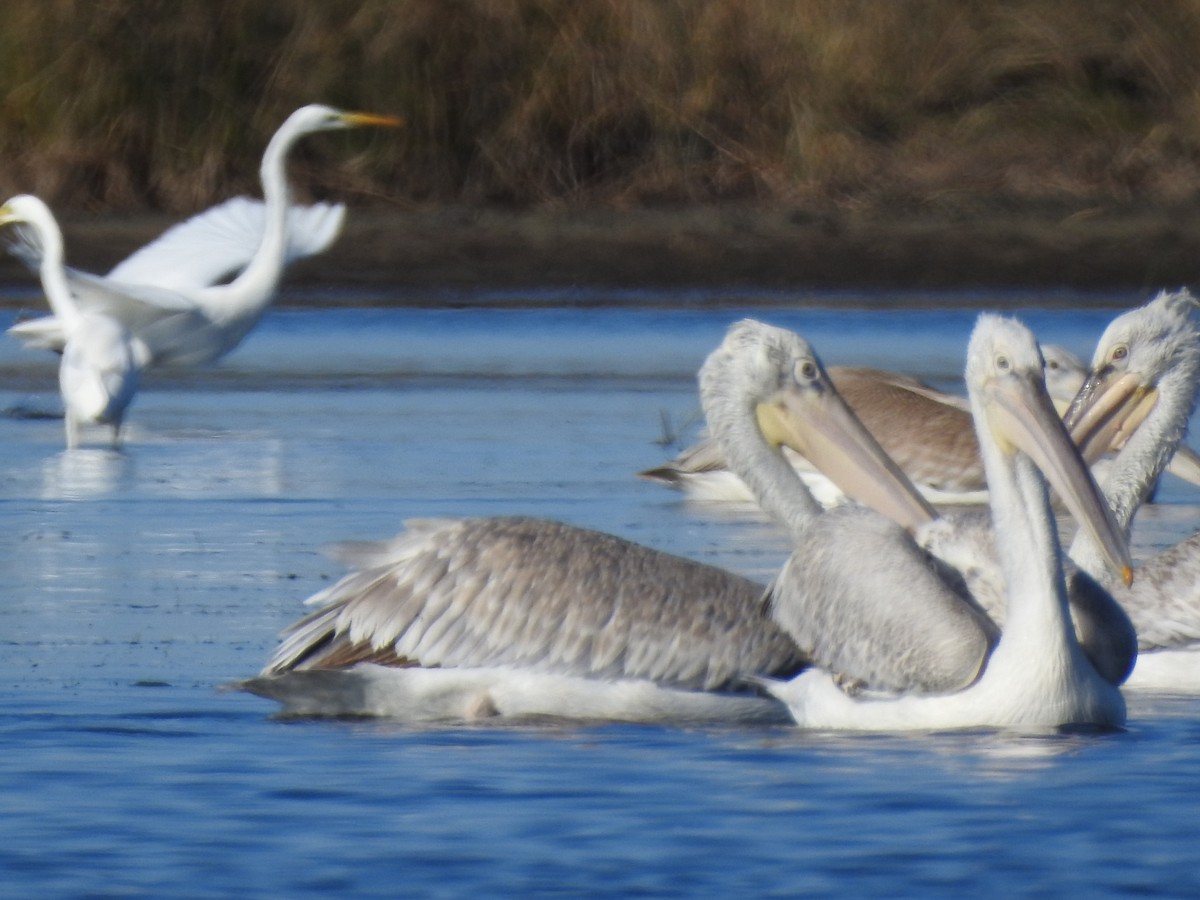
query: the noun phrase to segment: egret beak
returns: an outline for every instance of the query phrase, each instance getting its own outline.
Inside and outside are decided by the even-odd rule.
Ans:
[[[401,127],[404,123],[403,117],[384,115],[362,112],[345,112],[340,115],[343,122],[347,127],[373,126],[382,127]]]
[[[1088,464],[1096,462],[1106,453],[1120,449],[1157,403],[1157,390],[1141,383],[1137,376],[1130,373],[1119,375],[1111,371],[1103,371],[1089,376],[1073,401],[1064,419],[1074,441]]]
[[[0,227],[17,222],[22,221],[7,203],[0,208]]]
[[[987,424],[1001,446],[1009,452],[1019,450],[1027,455],[1042,472],[1080,526],[1088,531],[1101,549],[1107,563],[1127,586],[1132,583],[1133,569],[1127,538],[1117,523],[1107,502],[1092,478],[1084,459],[1055,410],[1040,378],[1015,376],[989,382],[982,391]]]
[[[756,406],[756,418],[764,438],[775,447],[786,446],[800,454],[836,484],[847,496],[876,510],[910,531],[935,518],[936,513],[842,399],[825,376],[818,383],[803,387],[796,385],[780,390],[774,397]]]

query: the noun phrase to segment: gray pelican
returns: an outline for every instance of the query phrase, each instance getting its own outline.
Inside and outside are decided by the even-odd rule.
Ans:
[[[212,362],[232,350],[256,324],[275,295],[284,269],[289,260],[323,251],[339,233],[344,213],[343,206],[290,207],[284,166],[288,152],[301,136],[314,132],[368,125],[395,126],[399,119],[311,105],[295,111],[271,138],[263,157],[261,169],[264,204],[239,197],[173,228],[123,262],[104,277],[67,269],[64,276],[82,311],[103,313],[130,330],[149,364],[194,365]],[[65,342],[64,327],[55,315],[20,322],[8,331],[30,346],[59,350]],[[35,246],[25,245],[21,254],[33,268],[45,268]],[[235,272],[240,274],[227,284],[219,281]]]
[[[1095,351],[1091,373],[1067,419],[1086,459],[1094,457],[1115,446],[1120,448],[1110,465],[1102,486],[1119,525],[1128,533],[1139,504],[1143,503],[1169,460],[1180,460],[1179,446],[1196,403],[1200,364],[1200,326],[1196,319],[1197,302],[1187,291],[1163,292],[1143,306],[1119,316],[1108,326]],[[1089,538],[1081,533],[1072,546],[1071,556],[1108,588],[1125,609],[1136,628],[1139,644],[1138,661],[1128,682],[1129,686],[1200,692],[1200,532],[1140,565],[1134,586],[1127,588],[1108,579]]]
[[[986,503],[986,484],[969,407],[966,399],[940,391],[910,376],[867,367],[830,366],[828,372],[839,392],[886,451],[930,502],[941,505]],[[728,469],[715,439],[707,436],[664,464],[638,473],[643,478],[668,484],[699,500],[748,503],[754,500],[745,483]],[[1044,345],[1046,388],[1060,414],[1064,414],[1086,378],[1087,368],[1073,353],[1057,345]],[[812,492],[827,507],[846,500],[837,486],[796,453],[787,454]],[[1177,476],[1200,486],[1200,458],[1182,446],[1168,469]]]
[[[358,714],[429,718],[535,714],[630,719],[778,719],[787,715],[778,703],[733,692],[748,675],[789,677],[808,663],[808,655],[772,621],[762,587],[719,570],[657,552],[617,538],[545,520],[490,518],[412,523],[392,542],[352,546],[348,559],[357,569],[307,602],[317,609],[290,627],[260,676],[237,686],[282,702],[287,714]],[[963,601],[900,527],[872,510],[855,506],[824,513],[778,450],[789,445],[822,466],[857,498],[912,528],[933,513],[840,399],[810,347],[793,333],[749,321],[736,324],[701,369],[700,388],[705,412],[732,465],[753,488],[761,504],[782,520],[798,547],[813,541],[845,561],[844,539],[852,540],[854,560],[888,560],[888,572],[901,573],[928,616],[918,624],[904,595],[893,599],[889,625],[909,651],[874,661],[856,659],[854,646],[817,639],[812,648],[833,666],[856,665],[856,677],[873,685],[945,692],[974,681],[995,633],[985,617]],[[859,566],[859,580],[847,578],[830,599],[882,587],[869,566]]]
[[[1051,727],[1069,724],[1122,725],[1126,708],[1119,688],[1098,672],[1081,649],[1070,619],[1058,534],[1044,477],[1049,479],[1125,581],[1132,577],[1124,540],[1045,391],[1040,350],[1031,332],[1014,320],[985,314],[979,318],[968,347],[966,381],[987,476],[997,549],[1008,592],[1005,627],[978,678],[961,690],[936,696],[912,693],[853,696],[841,688],[829,672],[815,668],[787,682],[765,682],[770,691],[787,703],[797,722],[808,727],[865,730],[928,729],[967,727]],[[839,608],[832,611],[838,618],[820,625],[827,630],[840,627],[858,634],[874,654],[884,656],[906,651],[886,620],[892,597],[914,593],[908,580],[878,566],[879,590],[862,609]],[[809,607],[825,595],[803,583],[812,580],[812,571],[792,572],[795,555],[782,577],[795,577],[802,585],[776,603],[800,606],[788,612],[801,622],[816,615]],[[857,563],[843,559],[838,565],[854,567]]]
[[[90,423],[109,425],[112,429],[112,444],[118,445],[124,416],[137,391],[140,369],[145,360],[139,359],[131,335],[119,322],[100,312],[79,310],[63,275],[63,241],[61,232],[50,210],[40,199],[30,195],[18,195],[8,200],[0,209],[0,226],[12,225],[22,230],[20,240],[30,246],[38,246],[41,262],[39,274],[44,292],[65,337],[59,369],[59,385],[63,402],[67,448],[72,449],[78,446],[81,426]]]

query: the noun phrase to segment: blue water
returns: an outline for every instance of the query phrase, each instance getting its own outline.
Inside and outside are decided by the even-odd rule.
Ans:
[[[684,728],[591,724],[414,727],[392,722],[279,722],[268,700],[219,691],[220,684],[255,673],[304,598],[340,574],[319,548],[338,539],[390,537],[409,516],[534,513],[601,529],[766,579],[787,554],[779,534],[756,515],[695,505],[632,474],[666,458],[697,430],[694,371],[732,320],[750,314],[802,331],[830,363],[875,363],[956,388],[973,312],[625,308],[274,311],[239,351],[209,371],[151,374],[132,410],[126,450],[63,452],[53,361],[0,340],[0,502],[5,524],[0,536],[0,896],[577,896],[1091,894],[1185,895],[1200,892],[1200,699],[1132,694],[1128,728],[1114,732],[838,736],[783,728]],[[1193,532],[1200,522],[1197,490],[1169,481],[1134,533],[1137,551],[1145,554]],[[1042,337],[1087,356],[1113,308],[1021,313]]]

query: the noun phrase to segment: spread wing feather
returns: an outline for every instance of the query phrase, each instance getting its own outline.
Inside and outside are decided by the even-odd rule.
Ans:
[[[400,664],[440,667],[520,666],[540,671],[587,676],[648,678],[680,687],[710,689],[733,686],[745,673],[791,676],[805,664],[794,644],[769,618],[761,586],[727,572],[600,533],[546,520],[519,518],[413,521],[405,532],[388,543],[341,545],[335,555],[361,567],[307,601],[318,609],[288,629],[263,674],[326,667],[331,660],[378,659],[385,650]]]
[[[116,266],[108,275],[109,279],[128,284],[150,284],[174,290],[187,291],[211,286],[238,273],[249,263],[262,240],[266,227],[265,203],[246,197],[235,197],[170,228],[154,241],[141,248]],[[289,206],[287,221],[288,245],[287,262],[323,252],[339,234],[346,209],[342,204],[316,204],[311,206]]]

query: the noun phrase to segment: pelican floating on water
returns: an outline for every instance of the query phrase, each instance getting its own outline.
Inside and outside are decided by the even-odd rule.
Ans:
[[[65,339],[59,369],[59,384],[64,407],[65,434],[68,450],[79,445],[81,425],[93,423],[112,426],[112,445],[118,445],[124,416],[137,391],[140,371],[144,362],[130,334],[120,323],[104,313],[78,309],[63,275],[64,246],[61,231],[51,211],[39,198],[29,195],[18,195],[8,200],[0,209],[0,226],[11,225],[20,229],[18,238],[25,246],[36,247],[40,259],[39,274],[44,292]]]
[[[946,393],[907,375],[866,367],[831,366],[827,371],[843,398],[928,501],[940,505],[966,505],[987,503],[986,483],[970,409],[965,398]],[[664,464],[638,473],[641,477],[665,483],[698,500],[749,503],[754,499],[744,482],[728,469],[715,438],[705,437]],[[1060,414],[1064,414],[1087,376],[1087,368],[1073,353],[1057,345],[1044,345],[1046,388]],[[845,496],[832,482],[798,454],[787,454],[814,495],[827,507],[844,502]],[[1183,446],[1168,469],[1178,477],[1200,486],[1200,458]]]
[[[788,705],[798,723],[810,727],[865,730],[930,729],[983,726],[1053,727],[1068,724],[1121,725],[1126,715],[1120,689],[1100,674],[1083,653],[1071,624],[1059,542],[1044,476],[1048,477],[1125,580],[1131,576],[1125,542],[1045,391],[1040,353],[1033,335],[1016,321],[983,314],[975,327],[968,350],[966,381],[988,480],[997,549],[1008,592],[1005,626],[978,677],[962,689],[945,695],[850,696],[827,670],[813,669],[787,682],[766,682],[769,689]],[[837,608],[832,625],[856,629],[873,655],[884,656],[907,651],[883,619],[894,596],[905,596],[915,604],[911,583],[880,571],[881,591],[862,609]],[[791,596],[809,604],[822,593],[799,590]],[[813,619],[812,611],[801,607],[793,613],[800,622]],[[834,670],[844,677],[855,672]]]
[[[212,362],[232,350],[255,326],[274,297],[285,266],[292,260],[323,251],[339,234],[345,210],[342,205],[289,206],[285,162],[289,150],[301,136],[315,132],[368,125],[395,126],[399,119],[311,105],[295,111],[271,138],[263,157],[261,169],[264,203],[237,197],[167,231],[158,239],[139,250],[103,277],[73,270],[62,273],[81,311],[103,313],[126,328],[140,346],[138,352],[152,365],[196,365]],[[8,331],[29,346],[61,351],[67,337],[57,315],[19,322]],[[26,245],[20,254],[32,268],[46,269],[36,246]],[[241,273],[227,284],[218,282],[234,273]]]
[[[827,373],[841,395],[882,446],[929,501],[937,503],[978,503],[986,499],[986,488],[966,401],[904,375],[867,367],[832,366]],[[710,435],[663,465],[640,472],[641,477],[665,483],[697,499],[753,503],[753,493],[726,464],[718,442]],[[810,462],[790,451],[788,457],[808,486],[825,506],[837,505],[846,496]]]
[[[1067,418],[1085,458],[1095,457],[1114,446],[1120,447],[1102,483],[1118,524],[1128,533],[1136,511],[1149,494],[1164,467],[1183,458],[1180,445],[1196,403],[1200,366],[1200,326],[1196,319],[1197,302],[1187,291],[1163,292],[1148,303],[1114,319],[1098,343],[1090,374]],[[1084,534],[1078,537],[1070,552],[1079,564],[1108,587],[1127,612],[1138,634],[1139,656],[1128,683],[1131,687],[1200,692],[1200,533],[1196,534],[1139,566],[1133,587],[1112,583],[1097,560],[1096,549]]]
[[[781,705],[736,691],[748,675],[792,676],[809,659],[771,618],[762,587],[728,573],[605,535],[542,519],[489,518],[413,523],[391,543],[353,545],[346,558],[357,569],[307,602],[317,610],[288,629],[262,674],[238,687],[278,700],[291,715],[386,715],[410,718],[461,718],[482,715],[545,715],[631,719],[787,719]],[[858,675],[873,684],[950,691],[974,680],[992,638],[986,618],[964,605],[901,528],[871,510],[854,507],[824,513],[777,449],[787,444],[822,465],[858,498],[913,526],[932,513],[840,399],[810,347],[795,334],[748,321],[735,325],[701,370],[701,394],[706,413],[734,467],[755,489],[763,506],[779,516],[799,545],[830,530],[854,540],[856,560],[886,555],[909,582],[944,600],[945,614],[914,629],[903,597],[893,605],[894,627],[923,651],[888,658]],[[874,588],[866,566],[864,580],[844,590]],[[840,665],[842,648],[819,647]],[[832,536],[821,545],[845,556]]]

